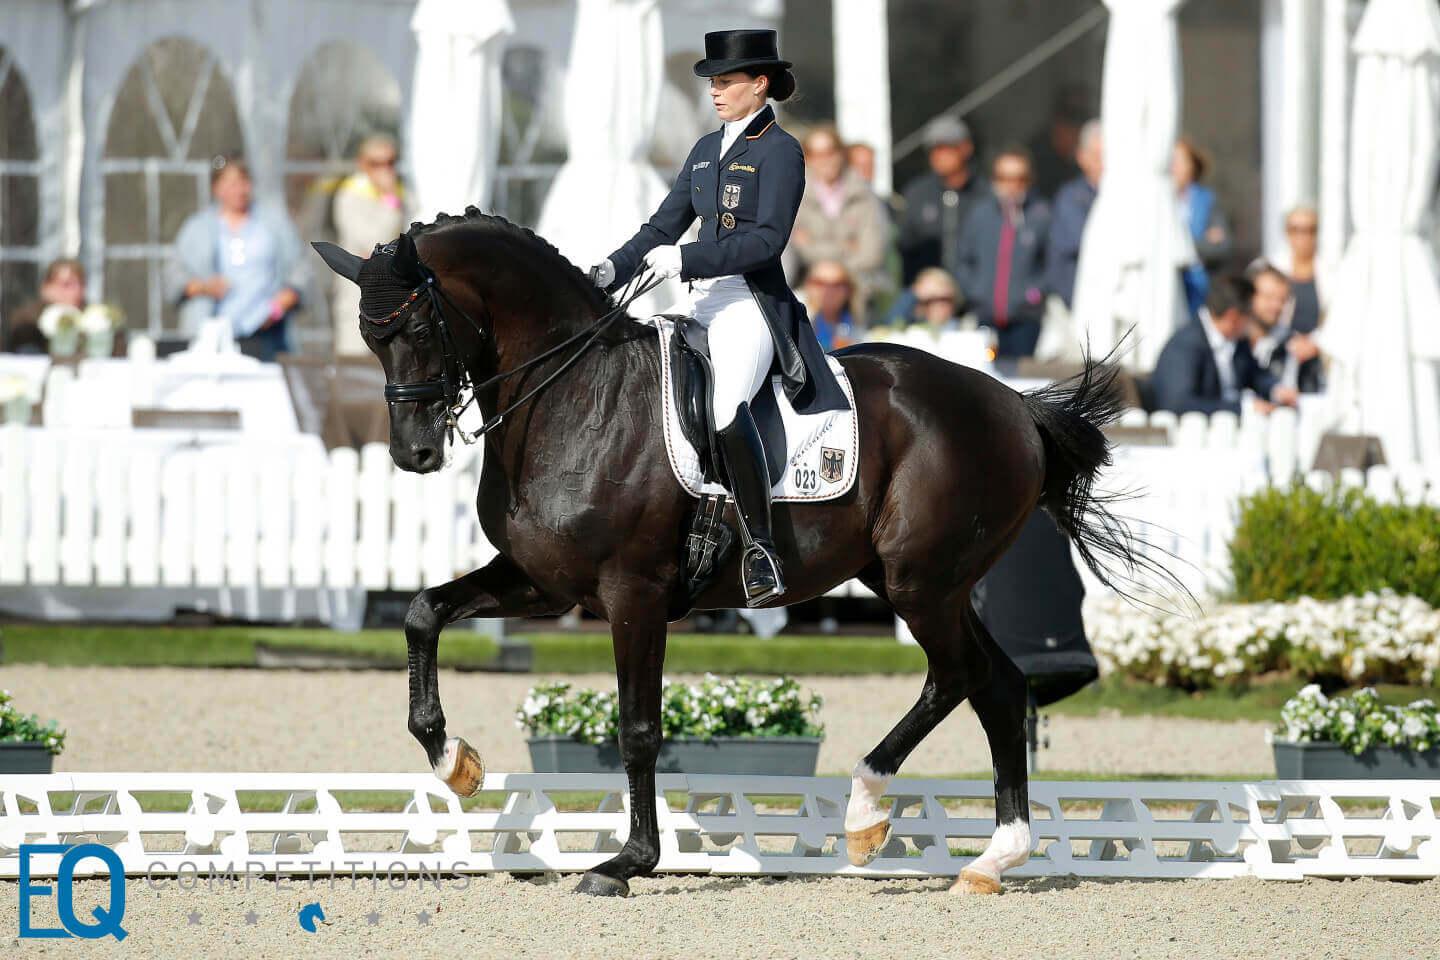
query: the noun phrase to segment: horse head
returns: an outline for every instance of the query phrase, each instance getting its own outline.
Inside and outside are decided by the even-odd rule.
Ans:
[[[391,458],[399,468],[425,474],[443,464],[445,439],[462,405],[461,389],[479,384],[481,411],[491,415],[527,383],[523,378],[487,387],[550,357],[546,346],[562,347],[610,306],[608,299],[556,249],[530,231],[470,206],[463,216],[440,215],[434,224],[415,224],[392,243],[377,245],[369,258],[361,258],[331,243],[311,244],[334,272],[360,286],[360,321],[363,338],[386,373],[385,399],[390,403]],[[508,372],[483,380],[504,364]]]
[[[438,275],[423,262],[411,231],[388,243],[376,246],[369,258],[361,258],[327,242],[311,244],[335,273],[357,284],[361,292],[359,321],[363,339],[380,362],[386,376],[385,396],[390,413],[390,454],[399,468],[416,473],[429,473],[442,467],[447,429],[467,374],[466,358],[471,357],[484,331],[444,312],[438,294]],[[446,298],[462,299],[461,285],[447,283]]]

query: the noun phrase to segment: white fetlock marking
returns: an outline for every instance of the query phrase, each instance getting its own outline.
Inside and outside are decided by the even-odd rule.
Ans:
[[[1032,846],[1029,824],[1021,819],[997,827],[984,853],[971,864],[969,869],[979,871],[999,880],[1003,872],[1025,863],[1029,858]]]
[[[434,768],[435,775],[442,781],[448,781],[455,771],[459,755],[459,738],[450,738],[445,742],[442,759]]]
[[[855,766],[850,798],[844,824],[847,832],[858,832],[889,819],[888,805],[882,808],[880,801],[888,786],[890,778],[874,771],[862,760]]]

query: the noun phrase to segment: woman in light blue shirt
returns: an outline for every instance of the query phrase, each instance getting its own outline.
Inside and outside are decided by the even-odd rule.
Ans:
[[[299,303],[303,280],[298,241],[286,219],[253,206],[253,184],[247,165],[237,157],[218,160],[210,180],[215,205],[186,219],[176,238],[170,293],[180,305],[181,330],[193,335],[203,320],[218,316],[228,320],[241,352],[268,362],[289,349],[288,317]]]

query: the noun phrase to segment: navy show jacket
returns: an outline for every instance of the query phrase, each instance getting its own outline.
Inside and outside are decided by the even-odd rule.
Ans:
[[[1193,411],[1211,414],[1221,410],[1240,413],[1238,400],[1227,402],[1223,399],[1219,369],[1202,322],[1194,318],[1174,334],[1161,351],[1152,376],[1157,408],[1180,414]],[[1278,380],[1256,362],[1247,338],[1243,336],[1236,341],[1233,362],[1236,390],[1251,389],[1262,399],[1268,399]]]
[[[697,217],[700,221],[698,241],[681,245],[682,281],[742,274],[770,327],[777,368],[789,399],[799,413],[846,409],[849,404],[829,368],[805,310],[788,286],[781,263],[805,186],[803,154],[799,143],[776,123],[773,109],[768,105],[755,116],[724,156],[719,156],[723,129],[707,134],[697,142],[679,171],[671,191],[648,222],[610,256],[616,272],[612,290],[627,282],[641,266],[643,256],[656,246],[676,244]]]

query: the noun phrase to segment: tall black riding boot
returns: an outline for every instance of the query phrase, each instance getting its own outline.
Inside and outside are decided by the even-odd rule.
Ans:
[[[771,488],[762,441],[748,404],[741,403],[732,424],[717,433],[730,482],[730,491],[736,502],[744,548],[741,564],[742,580],[748,606],[754,607],[784,593],[785,588],[778,559],[771,535]]]

